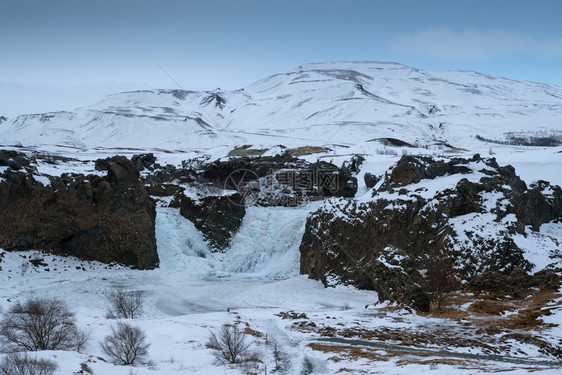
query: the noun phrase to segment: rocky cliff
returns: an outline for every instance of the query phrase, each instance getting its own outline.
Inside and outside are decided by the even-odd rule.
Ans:
[[[60,177],[38,175],[29,165],[29,161],[24,154],[3,151],[0,155],[0,172],[0,222],[0,247],[9,250],[20,250],[37,249],[110,263],[115,262],[144,269],[155,268],[158,264],[155,236],[155,203],[139,180],[139,174],[130,160],[118,156],[106,160],[107,175],[103,177],[96,175],[64,174]]]
[[[477,155],[470,159],[436,159],[420,156],[405,156],[383,176],[373,180],[379,180],[367,196],[357,200],[334,199],[309,217],[301,245],[301,272],[328,285],[343,283],[378,291],[380,298],[415,305],[423,310],[428,308],[429,289],[427,273],[440,258],[450,260],[451,271],[464,286],[483,274],[496,274],[509,275],[514,272],[527,274],[533,267],[518,244],[524,238],[528,241],[541,240],[537,231],[542,224],[562,218],[562,192],[560,188],[541,181],[535,186],[527,187],[511,166],[500,167],[494,159],[482,159]],[[556,242],[543,241],[552,247],[544,251],[556,253]],[[481,280],[472,286],[487,284]]]

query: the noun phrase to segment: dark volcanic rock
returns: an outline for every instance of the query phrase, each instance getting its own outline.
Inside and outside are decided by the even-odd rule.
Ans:
[[[511,166],[499,167],[494,159],[482,159],[478,156],[468,159],[435,160],[428,157],[404,156],[386,176],[379,190],[374,192],[371,201],[359,204],[354,201],[342,199],[334,201],[309,216],[301,244],[301,272],[328,285],[341,282],[362,288],[376,290],[381,298],[411,304],[422,310],[426,307],[428,289],[423,271],[432,260],[428,250],[438,245],[452,261],[454,271],[461,280],[470,281],[486,272],[509,275],[516,269],[528,272],[532,266],[524,257],[521,250],[512,238],[517,232],[524,233],[528,224],[535,230],[542,224],[562,217],[562,196],[560,188],[543,183],[529,190]],[[454,187],[444,187],[429,195],[423,184],[415,184],[415,190],[409,185],[446,175],[458,175],[458,181]]]
[[[320,196],[331,197],[329,196],[345,197],[349,198],[354,197],[358,189],[357,180],[347,168],[339,168],[333,164],[327,162],[319,161],[307,166],[307,169],[316,172],[317,190]]]
[[[166,197],[173,196],[185,190],[181,187],[175,184],[152,184],[146,186],[146,189],[151,196],[160,197]]]
[[[49,177],[50,185],[45,186],[37,181],[31,173],[12,171],[8,170],[0,180],[0,247],[9,250],[19,250],[40,249],[66,255],[72,255],[85,259],[106,262],[116,262],[144,269],[155,268],[158,264],[155,236],[155,204],[139,181],[133,164],[124,157],[109,158],[106,164],[109,172],[107,177],[76,175],[64,175],[60,177]]]
[[[303,168],[306,163],[299,159],[292,156],[287,152],[281,155],[266,157],[237,157],[226,160],[217,160],[207,165],[204,170],[201,176],[206,180],[214,183],[219,187],[231,187],[229,177],[235,172],[239,170],[245,170],[253,172],[247,177],[256,179],[268,175],[275,171],[288,168]]]
[[[106,159],[99,159],[95,161],[95,170],[105,170],[109,172],[107,178],[108,182],[117,184],[124,183],[134,184],[138,183],[139,177],[139,170],[137,170],[132,162],[124,156],[117,155]]]
[[[560,283],[562,279],[561,273],[562,269],[545,269],[531,275],[524,270],[519,268],[515,268],[509,273],[502,273],[495,271],[486,271],[472,279],[466,288],[478,294],[483,293],[487,293],[494,297],[500,298],[506,296],[517,298],[525,297],[529,288],[534,288],[545,289],[553,291],[558,291],[560,287]]]
[[[233,203],[243,200],[236,194],[229,196],[209,196],[196,201],[186,197],[182,192],[175,196],[171,205],[180,208],[180,214],[194,223],[195,227],[201,231],[215,249],[221,251],[228,247],[231,237],[239,228],[245,213],[245,206]]]
[[[11,150],[0,150],[0,166],[5,166],[9,167],[14,170],[18,170],[24,167],[29,167],[31,162],[27,155],[23,153]]]
[[[138,171],[141,171],[145,169],[152,170],[157,166],[156,163],[156,158],[153,153],[150,153],[146,154],[134,155],[131,159],[131,160],[135,167]]]
[[[153,172],[144,176],[144,182],[152,187],[156,187],[164,185],[175,185],[188,183],[207,184],[206,180],[200,180],[196,170],[189,168],[179,168],[172,165],[160,166],[156,165]]]
[[[266,157],[243,157],[231,158],[225,161],[219,160],[207,165],[201,176],[205,180],[217,187],[234,190],[244,194],[248,191],[257,198],[257,204],[267,206],[291,206],[298,205],[310,199],[335,196],[340,197],[353,197],[357,191],[357,180],[353,175],[350,168],[340,168],[331,163],[320,161],[310,163],[292,156],[288,152],[281,155]]]
[[[364,176],[364,181],[368,189],[369,188],[373,188],[381,179],[381,177],[374,175],[370,173],[366,173]]]
[[[471,169],[466,166],[470,161],[476,161],[481,160],[477,153],[471,160],[467,159],[455,158],[446,162],[442,160],[434,160],[430,157],[422,156],[403,156],[394,168],[393,168],[382,189],[394,188],[419,182],[423,179],[432,179],[449,174],[463,174],[470,173]]]
[[[185,185],[189,185],[209,196],[221,195],[222,190],[233,190],[244,196],[251,196],[251,201],[246,203],[264,206],[296,206],[311,200],[334,196],[341,197],[353,197],[357,191],[357,179],[353,175],[358,169],[362,161],[361,157],[354,158],[351,163],[340,168],[333,164],[323,161],[312,163],[296,158],[288,152],[276,156],[232,157],[226,160],[219,160],[209,163],[202,163],[195,160],[185,161],[181,168],[170,165],[162,166],[155,164],[150,156],[132,157],[138,170],[146,167],[141,160],[145,160],[151,172],[143,174],[144,181],[153,196],[171,196],[179,191],[183,191]],[[98,169],[109,169],[108,160],[98,160],[96,165]]]
[[[520,223],[518,230],[522,231],[524,226],[530,225],[534,231],[539,230],[540,225],[558,219],[562,218],[562,189],[558,186],[551,186],[547,181],[539,181],[537,185],[531,187],[531,189],[517,196],[513,199],[515,213]]]
[[[423,262],[424,251],[428,249],[433,239],[439,236],[440,228],[432,226],[431,221],[420,216],[420,212],[424,206],[424,201],[418,200],[411,202],[399,202],[406,205],[404,209],[387,208],[389,201],[380,201],[368,206],[356,206],[351,203],[343,203],[332,211],[321,210],[311,215],[308,219],[300,248],[301,256],[300,267],[301,273],[309,274],[311,278],[322,280],[327,286],[337,282],[354,285],[358,288],[376,290],[381,300],[390,300],[410,304],[413,294],[422,295],[419,300],[426,300],[427,295],[419,290],[423,280],[417,269]],[[345,214],[340,217],[340,210]],[[433,219],[439,219],[436,214]]]

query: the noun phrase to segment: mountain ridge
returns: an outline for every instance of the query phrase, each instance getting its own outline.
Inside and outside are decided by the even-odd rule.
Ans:
[[[141,90],[112,94],[97,102],[70,112],[52,112],[40,114],[21,115],[2,124],[4,142],[21,144],[25,146],[50,145],[63,145],[88,149],[99,147],[120,148],[210,148],[222,145],[256,144],[273,146],[279,143],[292,146],[339,144],[358,144],[374,138],[395,137],[412,144],[428,145],[438,141],[469,149],[482,143],[474,137],[508,142],[508,133],[526,134],[531,137],[538,132],[562,133],[562,87],[495,77],[472,71],[426,71],[395,63],[373,62],[307,63],[285,73],[276,74],[257,81],[242,89],[201,91],[171,89]]]

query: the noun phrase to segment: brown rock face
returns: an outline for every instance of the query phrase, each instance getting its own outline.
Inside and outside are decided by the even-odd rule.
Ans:
[[[423,279],[418,271],[421,267],[424,254],[432,240],[439,237],[439,227],[433,227],[431,220],[439,220],[439,215],[435,215],[430,219],[419,217],[425,202],[419,201],[401,202],[403,209],[388,208],[389,201],[380,201],[367,206],[341,205],[333,212],[318,211],[308,218],[300,248],[301,256],[300,271],[314,279],[320,280],[327,286],[340,282],[352,285],[361,289],[376,290],[381,300],[389,300],[416,306],[423,310],[422,306],[429,306],[428,297],[420,288]],[[343,217],[336,211],[340,209],[346,213]]]
[[[519,231],[523,225],[530,225],[533,230],[539,230],[540,225],[551,221],[558,218],[562,217],[562,189],[558,186],[551,186],[547,181],[540,181],[535,185],[531,186],[531,189],[518,196],[514,200],[514,210],[521,224]]]
[[[46,186],[36,180],[30,172],[7,170],[0,178],[0,247],[9,250],[20,250],[39,249],[59,254],[72,255],[89,260],[96,260],[108,263],[115,262],[144,269],[155,268],[158,264],[155,235],[155,204],[138,179],[138,173],[125,157],[109,162],[109,175],[104,178],[93,175],[64,175],[60,177],[48,177],[51,183]]]
[[[470,281],[484,274],[499,274],[510,275],[515,269],[526,273],[532,268],[512,237],[518,232],[523,234],[529,225],[535,231],[543,223],[562,218],[562,190],[543,181],[529,189],[510,166],[499,167],[494,159],[481,159],[478,155],[471,159],[434,160],[427,157],[405,156],[386,175],[380,189],[373,192],[372,201],[359,204],[351,200],[340,199],[333,202],[309,216],[301,244],[301,272],[328,285],[342,283],[377,291],[380,298],[414,305],[422,310],[428,306],[424,272],[432,262],[429,252],[434,247],[442,248],[447,257],[451,259],[456,274],[461,280]],[[421,183],[410,189],[410,184],[447,175],[459,175],[456,184],[429,194]],[[438,182],[428,182],[428,186],[435,186]]]
[[[469,173],[472,171],[464,165],[472,161],[476,161],[481,160],[478,154],[471,159],[464,159],[454,158],[446,162],[442,160],[434,160],[430,157],[418,156],[403,156],[387,177],[383,188],[395,188],[418,182],[424,179],[432,179],[449,174],[462,174]]]

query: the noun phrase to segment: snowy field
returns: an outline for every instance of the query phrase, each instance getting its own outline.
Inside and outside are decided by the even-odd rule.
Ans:
[[[240,232],[235,238],[232,252],[221,256],[209,254],[202,240],[195,240],[196,232],[178,235],[179,224],[191,226],[172,209],[160,208],[158,212],[158,247],[162,267],[151,271],[141,271],[45,254],[41,255],[47,265],[42,267],[22,267],[34,252],[7,252],[2,263],[0,297],[3,311],[16,301],[32,296],[63,298],[76,311],[79,325],[90,332],[90,340],[83,352],[40,352],[39,357],[55,359],[60,367],[59,374],[70,374],[79,370],[80,363],[86,362],[97,374],[130,374],[130,368],[105,363],[98,342],[109,333],[114,320],[105,318],[107,308],[104,292],[117,285],[130,290],[141,290],[146,298],[146,308],[142,318],[131,322],[145,330],[151,344],[148,364],[135,366],[134,374],[231,374],[246,373],[239,367],[231,367],[217,363],[211,351],[205,347],[210,331],[226,323],[237,323],[262,333],[263,337],[252,337],[253,347],[263,362],[261,373],[275,368],[274,347],[284,359],[277,374],[335,373],[342,368],[350,369],[350,373],[378,373],[401,374],[416,372],[473,374],[489,372],[526,373],[530,366],[492,361],[460,359],[460,364],[434,364],[441,356],[423,355],[424,364],[416,363],[417,353],[398,353],[385,360],[364,359],[336,362],[328,360],[332,355],[309,347],[321,337],[290,329],[290,322],[276,315],[288,311],[303,312],[318,324],[349,326],[415,329],[451,324],[445,319],[419,317],[404,310],[383,313],[386,305],[372,306],[377,300],[377,293],[342,287],[325,289],[321,283],[296,275],[298,234],[282,220],[275,222],[276,228],[262,228],[257,237],[248,235],[255,223],[245,221]],[[297,210],[272,208],[251,210],[247,218],[254,220],[268,215],[291,216],[291,223],[303,223],[308,206]],[[558,374],[560,369],[551,369],[547,366],[531,366],[546,374]],[[253,250],[259,240],[268,251],[260,255]],[[558,322],[562,313],[548,318]],[[539,353],[534,352],[536,360],[544,360]]]

